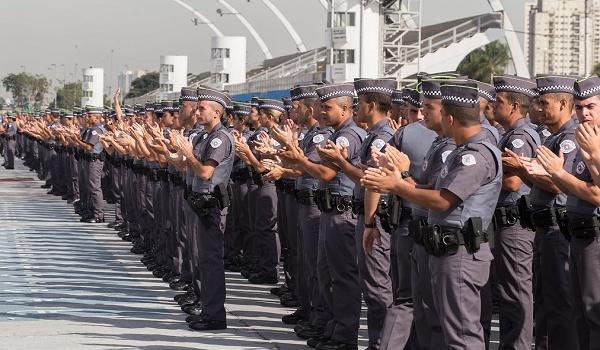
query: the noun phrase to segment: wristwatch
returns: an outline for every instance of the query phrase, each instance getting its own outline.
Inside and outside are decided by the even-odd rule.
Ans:
[[[374,220],[373,222],[369,224],[365,223],[364,222],[364,227],[367,228],[371,228],[369,229],[376,228],[376,223]]]
[[[404,171],[402,172],[401,173],[401,178],[404,179],[411,177],[411,175],[408,171]]]

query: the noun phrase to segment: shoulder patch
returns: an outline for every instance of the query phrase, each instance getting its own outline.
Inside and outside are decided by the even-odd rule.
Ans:
[[[424,172],[427,168],[428,164],[428,161],[426,160],[424,160],[422,167],[422,171]]]
[[[576,145],[572,140],[563,140],[560,145],[560,149],[562,150],[563,154],[567,154],[571,152],[576,149],[577,146]]]
[[[188,136],[188,140],[191,144],[192,143],[194,139],[198,134],[199,133],[192,133]]]
[[[441,156],[442,160],[442,163],[445,163],[447,158],[452,152],[452,150],[446,150],[448,151],[444,151]]]
[[[324,135],[320,134],[316,135],[312,138],[313,143],[319,143],[323,142],[325,138],[324,139]]]
[[[348,139],[344,136],[341,136],[336,139],[336,145],[340,146],[341,147],[348,147],[350,144]]]
[[[298,140],[301,141],[304,139],[305,135],[304,133],[300,133],[298,137]]]
[[[385,141],[384,141],[381,139],[376,139],[372,142],[372,146],[374,146],[379,152],[385,145]]]
[[[441,170],[440,175],[441,178],[445,178],[448,174],[448,169],[446,165],[444,165]]]
[[[521,139],[514,139],[511,143],[513,146],[514,147],[517,149],[521,148],[526,143]]]
[[[97,131],[93,130],[92,132],[92,136],[93,134],[94,136],[98,134]]]
[[[542,131],[542,135],[546,137],[547,137],[551,136],[551,132],[549,130],[545,129]]]
[[[461,163],[466,166],[476,165],[476,160],[474,156],[471,154],[464,154],[461,159]]]
[[[577,164],[576,169],[576,173],[580,175],[583,173],[586,168],[584,161],[581,161]]]
[[[212,148],[216,148],[215,149],[221,146],[223,141],[218,138],[214,138],[216,139],[211,140],[210,144]]]
[[[206,132],[203,136],[203,139],[205,139],[209,136],[208,135]]]

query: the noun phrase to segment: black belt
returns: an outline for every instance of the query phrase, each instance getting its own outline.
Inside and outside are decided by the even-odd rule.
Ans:
[[[97,161],[99,160],[104,161],[104,155],[102,154],[90,154],[89,156],[89,160],[92,161]]]
[[[304,205],[312,205],[316,204],[315,199],[315,193],[317,192],[311,189],[303,189],[305,190],[300,190],[296,191],[295,196],[297,200],[298,203]]]
[[[290,182],[282,180],[277,180],[279,181],[275,181],[276,188],[284,193],[295,193],[296,190],[294,182]]]
[[[430,254],[435,256],[454,255],[460,246],[465,246],[470,253],[476,252],[480,249],[480,244],[488,242],[488,233],[481,228],[481,219],[472,217],[464,228],[448,227],[437,225],[429,225],[424,228],[423,243],[426,251]]]
[[[579,239],[587,239],[594,238],[600,236],[600,219],[597,217],[586,217],[572,218],[568,215],[566,220],[568,229],[570,235]]]
[[[494,212],[493,219],[492,219],[496,227],[510,227],[516,224],[519,219],[519,210],[518,206],[514,205],[510,205],[508,206],[501,206],[496,208]]]
[[[12,135],[14,136],[5,136],[6,140],[10,141],[11,140],[16,140],[16,136]]]
[[[237,182],[244,182],[251,178],[252,177],[252,173],[250,169],[246,168],[242,168],[232,173],[230,177],[232,181]]]
[[[552,208],[547,208],[536,210],[532,212],[532,216],[533,222],[536,227],[545,227],[560,226],[562,221],[564,218],[566,210],[564,207],[550,207]]]
[[[317,191],[315,198],[315,202],[320,211],[326,213],[331,213],[331,212],[339,214],[352,210],[352,197],[331,193],[329,189],[321,189]]]

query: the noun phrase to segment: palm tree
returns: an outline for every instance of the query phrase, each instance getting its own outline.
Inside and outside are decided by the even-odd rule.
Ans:
[[[459,65],[457,69],[460,74],[465,75],[473,79],[483,82],[490,83],[493,75],[503,74],[506,67],[510,59],[509,51],[506,45],[498,41],[494,41],[483,48],[477,49],[467,55]]]

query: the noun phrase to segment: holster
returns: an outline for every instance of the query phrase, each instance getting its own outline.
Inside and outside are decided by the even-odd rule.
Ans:
[[[497,207],[494,212],[493,218],[494,224],[498,227],[509,227],[515,225],[519,219],[520,215],[518,206],[503,206],[501,207]]]
[[[600,220],[596,217],[567,218],[568,218],[567,223],[570,235],[579,239],[588,239],[598,237],[600,234]]]
[[[298,203],[304,205],[310,205],[308,206],[315,204],[315,191],[311,189],[306,189],[304,190],[300,190],[296,192],[295,196]]]
[[[535,230],[535,225],[533,219],[533,212],[531,203],[529,195],[524,195],[517,200],[517,207],[521,226],[526,229]]]
[[[424,245],[424,237],[425,233],[424,230],[427,226],[427,220],[425,219],[417,219],[413,220],[409,220],[408,227],[409,233],[413,238],[414,242],[420,245]]]

